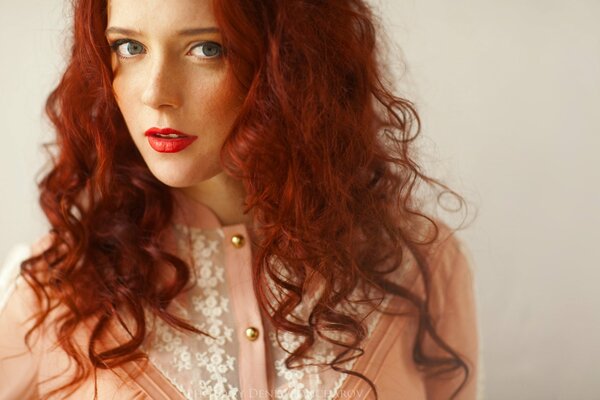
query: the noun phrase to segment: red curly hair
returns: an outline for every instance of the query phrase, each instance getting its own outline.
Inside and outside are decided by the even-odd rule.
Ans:
[[[413,304],[419,312],[419,327],[413,350],[413,361],[436,374],[463,369],[465,378],[452,397],[458,394],[469,377],[469,366],[435,331],[428,308],[430,269],[425,254],[441,230],[415,194],[420,182],[439,187],[465,204],[464,199],[440,182],[421,173],[412,146],[421,129],[418,115],[411,101],[395,96],[382,55],[378,20],[364,0],[260,0],[218,0],[213,6],[232,75],[245,90],[245,102],[220,153],[224,171],[244,183],[246,211],[253,210],[259,239],[253,261],[254,287],[261,307],[267,311],[266,274],[288,294],[275,312],[267,312],[276,327],[303,336],[305,342],[285,361],[288,367],[308,352],[323,325],[349,334],[352,340],[342,344],[346,349],[330,364],[334,369],[366,379],[378,398],[375,385],[364,375],[335,366],[346,361],[365,339],[365,329],[362,322],[334,310],[336,305],[362,283],[375,288],[383,295],[397,296]],[[20,269],[40,301],[40,312],[28,336],[43,323],[58,303],[66,310],[55,321],[60,345],[76,362],[80,373],[68,383],[45,396],[74,388],[98,368],[109,369],[146,357],[139,350],[146,335],[145,313],[150,313],[177,328],[207,335],[165,309],[190,282],[190,267],[180,258],[164,250],[159,237],[169,228],[174,212],[171,191],[151,174],[131,139],[113,94],[109,46],[104,36],[107,0],[73,0],[74,25],[70,58],[62,79],[47,99],[46,112],[57,133],[55,148],[51,168],[39,182],[41,206],[52,227],[52,244],[46,251],[23,262]],[[285,317],[300,303],[308,269],[316,271],[328,282],[311,315],[310,325],[293,323]],[[385,277],[402,267],[407,251],[414,257],[427,291],[423,299]],[[97,342],[112,321],[122,321],[125,311],[137,322],[130,341],[97,353]],[[88,341],[88,354],[79,353],[72,339],[75,329],[92,316],[99,317]],[[426,333],[447,353],[447,357],[429,357],[422,349]],[[159,271],[166,263],[174,269],[177,278],[167,286],[158,286]],[[285,280],[268,260],[275,255],[295,279]],[[423,224],[429,224],[435,236],[422,240]]]

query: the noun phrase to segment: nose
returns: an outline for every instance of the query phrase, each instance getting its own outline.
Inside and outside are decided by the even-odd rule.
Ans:
[[[178,108],[181,104],[181,99],[180,88],[178,85],[178,73],[175,66],[169,64],[167,59],[158,59],[154,62],[150,62],[149,71],[142,95],[142,102],[149,107],[156,109],[166,108],[164,107]]]

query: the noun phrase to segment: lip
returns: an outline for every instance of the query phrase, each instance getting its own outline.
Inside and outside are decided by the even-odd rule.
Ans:
[[[154,127],[149,129],[145,133],[145,135],[148,139],[150,145],[155,151],[163,153],[173,153],[181,151],[194,142],[199,136],[189,135],[171,128],[160,128]],[[161,138],[154,135],[158,133],[166,135],[171,134],[182,136],[181,138]]]

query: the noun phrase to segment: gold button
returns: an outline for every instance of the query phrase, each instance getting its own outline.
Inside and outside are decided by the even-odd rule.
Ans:
[[[236,234],[232,236],[231,241],[234,247],[239,248],[241,248],[244,244],[245,240],[243,235],[241,234]]]
[[[259,335],[259,330],[254,327],[248,327],[245,331],[246,336],[249,340],[253,341],[257,339]]]

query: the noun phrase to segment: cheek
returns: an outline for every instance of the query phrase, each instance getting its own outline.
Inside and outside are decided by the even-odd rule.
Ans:
[[[124,96],[123,91],[124,86],[122,80],[121,76],[117,76],[113,79],[112,86],[113,94],[117,103],[120,109],[122,106],[122,100]]]
[[[114,53],[112,57],[113,72],[112,91],[118,106],[125,118],[127,118],[135,111],[131,109],[135,103],[133,101],[133,97],[136,93],[137,88],[139,84],[139,79],[137,79],[131,68],[123,68],[116,59]]]
[[[226,102],[228,106],[228,109],[233,110],[237,113],[241,107],[244,101],[244,94],[236,79],[234,78],[230,78],[222,91],[224,95],[224,102]]]
[[[121,96],[122,80],[121,74],[119,70],[117,60],[116,62],[116,57],[113,53],[111,56],[112,76],[113,77],[112,82],[112,88],[114,97],[119,103],[119,97]]]
[[[224,128],[228,128],[233,122],[239,113],[243,101],[241,92],[236,88],[231,86],[224,82],[212,84],[207,88],[205,85],[202,90],[199,90],[192,94],[193,98],[197,99],[198,109],[203,109],[205,116],[213,120],[216,124],[220,125]]]
[[[129,81],[121,76],[117,76],[113,81],[112,87],[114,96],[117,104],[123,116],[128,124],[130,123],[129,119],[136,113],[132,109],[133,103],[132,98],[134,93],[132,89],[133,87]]]

